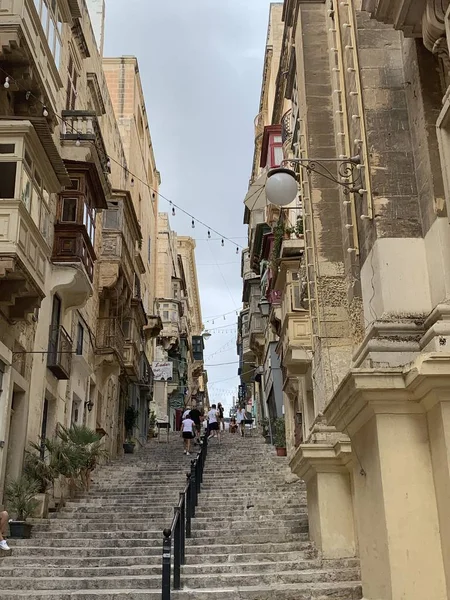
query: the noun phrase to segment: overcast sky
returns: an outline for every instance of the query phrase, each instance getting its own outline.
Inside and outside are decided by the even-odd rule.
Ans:
[[[134,55],[138,58],[157,165],[162,177],[161,193],[242,247],[246,245],[246,229],[243,225],[243,199],[247,190],[253,154],[253,122],[258,110],[270,0],[171,0],[106,0],[106,25],[105,56]],[[196,251],[203,319],[212,336],[206,344],[205,359],[208,371],[210,398],[231,406],[232,396],[237,394],[236,313],[241,305],[240,251],[236,255],[236,247],[226,240],[223,248],[217,235],[212,232],[212,240],[207,242],[207,230],[198,224],[192,229],[190,219],[178,212],[171,220],[171,227],[181,235],[190,235],[198,241]],[[161,199],[159,211],[169,211],[168,203]],[[208,318],[230,312],[226,317],[220,316],[207,323]]]

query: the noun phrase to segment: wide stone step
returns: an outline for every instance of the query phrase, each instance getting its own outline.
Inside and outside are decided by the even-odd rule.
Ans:
[[[312,584],[282,584],[278,583],[270,585],[242,585],[221,589],[187,589],[177,592],[172,592],[173,600],[357,600],[362,597],[360,583],[355,582]],[[147,591],[136,589],[111,589],[106,591],[87,589],[74,592],[54,591],[56,592],[46,591],[20,592],[3,588],[2,593],[2,600],[18,600],[22,597],[31,600],[161,600],[161,590]]]
[[[7,576],[2,578],[2,585],[4,589],[17,590],[72,590],[87,589],[104,590],[121,588],[126,589],[153,589],[161,586],[161,575],[126,575],[117,574],[112,576],[51,577],[27,577],[19,576],[19,578]],[[277,582],[287,584],[321,583],[339,581],[356,581],[359,577],[358,569],[350,568],[337,571],[333,569],[317,569],[286,571],[276,574]],[[184,575],[183,580],[183,588],[209,588],[213,586],[218,588],[229,587],[234,584],[236,577],[235,573],[220,573],[215,572],[206,574]],[[274,585],[275,573],[268,573],[254,572],[249,570],[244,574],[247,581],[258,581],[258,585]]]
[[[106,537],[102,534],[94,539],[85,537],[45,538],[40,537],[31,539],[31,545],[36,546],[41,546],[49,548],[56,548],[60,547],[71,548],[69,547],[78,548],[85,546],[91,548],[132,548],[136,546],[147,547],[161,547],[162,541],[155,538],[134,537],[126,538],[115,535],[111,537]],[[13,548],[16,546],[25,546],[30,545],[30,540],[22,540],[16,539],[11,541],[11,544],[7,543]],[[158,535],[162,539],[162,534]]]
[[[139,539],[127,545],[116,543],[109,547],[100,544],[96,546],[80,546],[75,544],[70,546],[65,546],[57,544],[52,546],[30,545],[30,541],[33,545],[35,540],[28,540],[28,544],[21,545],[17,545],[17,540],[12,540],[8,543],[12,549],[11,559],[28,557],[63,558],[71,557],[95,559],[102,558],[131,557],[137,557],[158,556],[161,560],[161,553],[162,543],[155,543],[151,546],[147,545],[141,545]]]
[[[16,548],[14,554],[6,558],[0,563],[5,569],[0,568],[0,573],[4,574],[7,568],[34,568],[41,567],[47,569],[54,567],[61,568],[78,568],[119,567],[127,567],[142,566],[146,568],[153,565],[161,565],[161,552],[156,552],[152,555],[146,554],[139,556],[135,555],[129,556],[120,555],[108,557],[74,557],[73,549],[68,549],[67,556],[63,556],[62,553],[56,556],[41,556],[41,552],[35,555],[25,554],[18,556]]]
[[[230,574],[247,577],[247,573],[279,573],[299,571],[318,570],[332,570],[339,571],[348,569],[357,570],[353,571],[359,575],[359,561],[355,559],[347,559],[328,561],[320,559],[306,559],[303,557],[292,560],[283,560],[278,557],[272,561],[256,561],[252,555],[252,560],[240,564],[237,562],[224,563],[220,564],[206,562],[201,564],[193,565],[184,565],[182,568],[183,575],[210,574]]]
[[[187,550],[186,555],[188,558],[200,555],[232,555],[247,554],[249,555],[261,553],[274,554],[281,552],[304,551],[309,551],[314,549],[313,545],[304,535],[302,540],[297,539],[293,540],[271,541],[263,545],[259,544],[255,542],[251,543],[246,542],[224,543],[222,538],[216,539],[216,541],[211,543],[201,543],[202,540],[196,540],[194,544],[192,539],[187,540]]]
[[[135,529],[133,530],[125,530],[120,532],[107,530],[95,531],[85,531],[86,535],[82,535],[83,532],[79,531],[48,531],[40,532],[38,539],[34,533],[33,539],[52,540],[56,541],[71,540],[85,540],[86,542],[99,540],[112,541],[118,539],[126,540],[131,539],[153,540],[161,537],[161,529],[144,531]]]
[[[248,535],[252,536],[257,535],[265,538],[271,534],[275,536],[306,533],[308,532],[308,523],[306,519],[305,524],[283,525],[278,522],[274,525],[265,527],[257,524],[249,523],[238,529],[230,528],[225,530],[214,526],[212,522],[213,528],[208,529],[194,528],[192,531],[192,539],[205,538],[211,538],[224,539],[228,538],[235,539],[244,539]]]
[[[24,567],[0,567],[0,575],[2,582],[8,578],[16,578],[18,586],[21,579],[34,578],[37,580],[43,579],[54,578],[61,580],[63,578],[108,578],[112,577],[117,578],[136,576],[159,575],[162,571],[161,560],[159,564],[147,565],[135,565],[105,566],[95,567],[90,565],[70,567],[71,566],[55,567],[48,566],[44,567],[39,566],[35,567],[30,566]]]
[[[266,533],[254,532],[238,534],[232,533],[225,533],[217,534],[212,537],[207,537],[203,535],[191,538],[187,541],[187,546],[194,545],[214,545],[220,540],[222,543],[231,545],[236,544],[266,544],[270,542],[275,542],[290,541],[294,542],[299,541],[306,541],[309,536],[305,533],[291,533],[287,532],[275,533],[270,530],[270,531]]]

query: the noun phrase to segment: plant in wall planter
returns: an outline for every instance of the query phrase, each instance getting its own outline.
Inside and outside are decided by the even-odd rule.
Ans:
[[[135,427],[136,427],[139,415],[138,411],[131,405],[126,408],[125,414],[124,421],[126,436],[126,440],[123,446],[124,451],[126,454],[130,454],[134,453],[135,446],[135,442],[133,440],[133,432]]]
[[[15,515],[15,519],[10,520],[9,524],[11,537],[14,538],[27,539],[31,537],[32,524],[26,522],[27,518],[31,516],[37,507],[38,503],[35,497],[39,492],[40,488],[40,484],[37,480],[31,479],[23,474],[21,477],[8,483],[5,489],[5,495],[7,507],[10,513]]]
[[[278,417],[275,421],[275,433],[274,440],[276,451],[278,456],[287,456],[286,445],[285,418],[283,417]]]

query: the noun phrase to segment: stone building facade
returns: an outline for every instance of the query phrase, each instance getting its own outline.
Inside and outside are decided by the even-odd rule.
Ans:
[[[156,297],[157,311],[162,323],[162,328],[156,341],[155,360],[161,363],[170,363],[171,374],[170,378],[164,377],[154,382],[155,408],[157,419],[161,421],[168,421],[173,429],[179,427],[179,416],[186,406],[197,403],[200,408],[206,408],[208,404],[207,383],[207,375],[204,369],[203,355],[204,343],[200,299],[195,259],[195,242],[191,237],[178,236],[170,227],[168,213],[160,213],[158,223],[158,247]]]
[[[286,0],[282,6],[283,35],[272,110],[265,123],[263,149],[277,146],[281,134],[282,155],[262,156],[261,166],[275,167],[283,160],[297,172],[299,197],[280,211],[261,197],[265,218],[258,250],[250,226],[249,241],[253,273],[264,259],[269,262],[264,292],[270,305],[268,321],[276,335],[277,350],[281,363],[288,452],[292,470],[307,482],[310,535],[325,557],[360,556],[364,599],[450,598],[450,547],[448,499],[450,465],[448,284],[450,231],[448,213],[448,3],[355,1],[309,2]],[[260,174],[253,171],[245,205]]]
[[[139,446],[147,440],[149,405],[153,398],[152,367],[162,326],[157,298],[158,189],[161,181],[156,166],[137,60],[133,57],[102,60],[104,2],[77,0],[0,0],[0,503],[3,496],[4,481],[19,476],[28,443],[53,436],[58,425],[84,424],[102,434],[111,458],[121,454],[124,437],[124,412],[130,404],[139,411],[139,421],[133,435]],[[95,37],[88,9],[98,11]],[[198,311],[193,331],[201,329],[201,317]],[[196,260],[191,250],[188,267]]]

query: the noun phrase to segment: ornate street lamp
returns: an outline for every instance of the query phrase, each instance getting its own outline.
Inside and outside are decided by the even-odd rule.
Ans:
[[[285,206],[294,201],[298,194],[298,179],[297,175],[293,169],[298,165],[306,170],[308,174],[315,173],[330,180],[344,188],[344,194],[355,193],[363,195],[365,191],[361,186],[361,156],[350,157],[352,158],[329,159],[289,159],[282,161],[280,167],[273,168],[268,172],[265,187],[266,196],[268,201],[272,204],[279,206]],[[338,168],[336,176],[328,167],[326,163],[336,164]]]
[[[211,337],[211,333],[207,330],[202,333],[202,337],[206,340],[207,340]]]
[[[264,317],[268,317],[270,312],[270,304],[268,300],[264,297],[262,297],[258,303],[258,307],[262,316]]]

